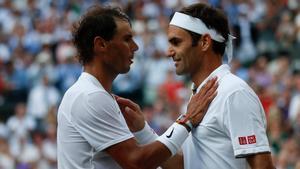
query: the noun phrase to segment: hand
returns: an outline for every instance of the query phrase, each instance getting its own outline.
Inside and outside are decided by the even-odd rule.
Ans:
[[[206,82],[206,83],[200,90],[197,94],[193,95],[187,107],[187,114],[186,114],[189,119],[194,127],[198,125],[202,120],[211,102],[215,97],[217,95],[217,91],[216,90],[218,86],[217,79],[217,77],[214,77]]]
[[[145,119],[143,113],[140,108],[139,105],[128,99],[127,99],[114,95],[124,117],[129,128],[131,132],[136,132],[143,129],[145,125]]]

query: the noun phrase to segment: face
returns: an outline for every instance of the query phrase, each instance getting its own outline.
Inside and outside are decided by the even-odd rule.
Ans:
[[[127,73],[130,69],[130,65],[133,63],[134,53],[138,48],[137,44],[133,41],[133,35],[132,30],[129,23],[123,20],[117,19],[116,18],[117,29],[116,33],[113,38],[109,41],[107,43],[107,54],[105,58],[105,62],[104,62],[109,69],[117,74],[122,73]]]
[[[181,75],[186,74],[191,75],[195,73],[196,72],[200,65],[201,57],[198,57],[198,53],[197,46],[192,46],[192,39],[189,33],[186,31],[178,27],[171,25],[170,25],[168,29],[168,33],[169,47],[167,53],[168,56],[172,58],[175,64],[176,70],[176,74]]]

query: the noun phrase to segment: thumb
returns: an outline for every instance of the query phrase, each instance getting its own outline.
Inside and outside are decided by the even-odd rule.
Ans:
[[[127,106],[125,108],[125,112],[128,114],[133,112],[133,110]]]
[[[127,118],[134,119],[136,119],[138,117],[138,113],[136,112],[131,108],[127,106],[125,108],[125,113],[123,114],[125,114]]]
[[[125,108],[125,112],[127,113],[131,110],[130,109],[127,105]]]

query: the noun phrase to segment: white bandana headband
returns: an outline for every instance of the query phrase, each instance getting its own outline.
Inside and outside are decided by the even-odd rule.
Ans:
[[[210,29],[205,25],[201,19],[193,17],[189,15],[184,14],[176,11],[170,23],[170,25],[178,26],[178,27],[197,33],[202,35],[205,34],[209,34],[212,39],[220,43],[225,42],[225,38],[215,30],[214,29]],[[232,40],[236,38],[235,37],[229,34],[228,37],[228,41],[226,47],[226,54],[228,58],[228,62],[231,62],[232,58],[233,50]]]

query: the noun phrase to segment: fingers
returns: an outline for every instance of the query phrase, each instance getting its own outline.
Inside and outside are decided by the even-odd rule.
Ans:
[[[200,110],[198,112],[191,114],[189,119],[190,119],[194,127],[198,125],[201,122],[205,115],[207,111],[209,106],[212,101],[216,96],[217,95],[217,91],[213,91],[215,92],[206,96],[204,97],[206,97],[202,104],[198,107],[200,107]]]
[[[217,92],[217,89],[219,85],[216,80],[213,85],[209,88],[207,92],[205,93],[204,98],[207,98],[207,100],[212,101],[212,99],[215,97],[210,97],[215,95],[213,94]]]
[[[126,106],[123,113],[124,116],[129,117],[131,117],[134,112],[132,109]],[[127,118],[126,117],[126,119],[127,119]],[[131,119],[132,118],[130,118],[130,119]]]
[[[214,78],[209,79],[200,90],[197,94],[193,95],[196,97],[202,97],[206,95],[209,90],[210,92],[210,90],[217,82],[217,77],[212,77]]]
[[[118,98],[122,98],[120,96],[113,94],[112,94],[115,99],[117,100]]]
[[[217,78],[215,77],[206,82],[205,84],[196,95],[193,96],[188,106],[188,110],[189,118],[193,125],[193,126],[197,126],[202,120],[204,116],[207,111],[210,104],[217,94],[217,89],[218,87]]]
[[[127,106],[130,108],[134,110],[138,110],[140,109],[139,106],[140,105],[138,105],[132,101],[131,100],[120,97],[116,97],[118,98],[116,100],[120,107],[124,107],[125,108]]]

